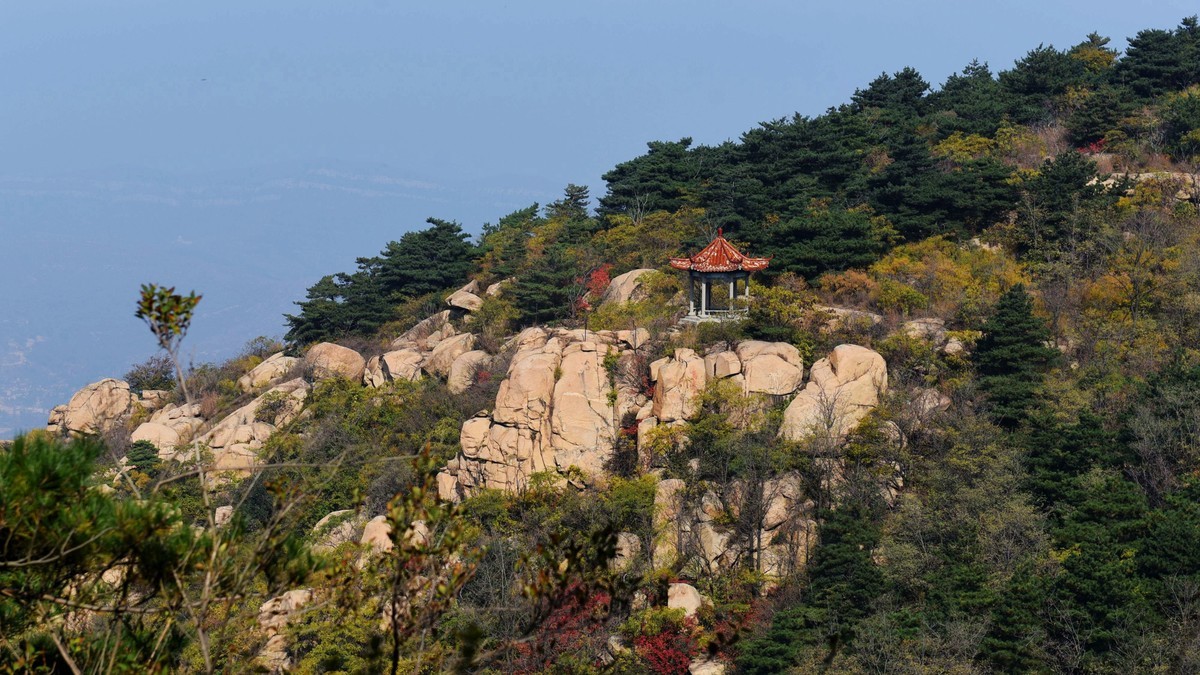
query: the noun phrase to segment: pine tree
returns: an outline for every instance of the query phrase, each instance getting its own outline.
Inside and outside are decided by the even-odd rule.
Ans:
[[[984,335],[975,352],[974,359],[981,387],[988,397],[994,419],[1002,426],[1009,429],[1016,428],[1025,418],[1027,409],[1035,401],[1045,368],[1052,363],[1058,352],[1045,345],[1050,335],[1043,321],[1033,315],[1032,303],[1023,285],[1018,284],[1002,296],[993,315],[984,326]]]

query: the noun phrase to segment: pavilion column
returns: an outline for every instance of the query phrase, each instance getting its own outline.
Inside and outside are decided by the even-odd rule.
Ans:
[[[701,279],[701,309],[700,313],[702,316],[707,315],[708,307],[709,283],[705,280]]]
[[[696,315],[695,283],[695,279],[693,275],[689,273],[688,278],[688,287],[689,315]]]

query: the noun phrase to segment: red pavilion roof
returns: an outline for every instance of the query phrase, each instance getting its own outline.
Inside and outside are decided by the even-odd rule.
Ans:
[[[670,266],[677,269],[704,272],[759,271],[765,269],[769,263],[770,258],[759,258],[747,257],[741,253],[723,237],[723,230],[718,230],[717,237],[704,249],[690,258],[670,258]]]

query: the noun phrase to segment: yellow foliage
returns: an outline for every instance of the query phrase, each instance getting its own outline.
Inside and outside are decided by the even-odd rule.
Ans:
[[[674,213],[656,212],[637,220],[624,215],[610,217],[608,228],[594,237],[593,244],[597,246],[603,259],[621,270],[645,267],[657,267],[668,257],[683,255],[683,242],[703,231],[705,210],[699,208],[684,207]]]
[[[946,159],[951,162],[958,164],[991,156],[997,145],[995,140],[976,134],[965,134],[956,131],[932,148],[933,156]]]

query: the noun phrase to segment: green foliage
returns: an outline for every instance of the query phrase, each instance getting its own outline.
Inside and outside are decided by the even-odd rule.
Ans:
[[[868,614],[871,604],[882,589],[882,579],[870,556],[879,536],[869,511],[860,505],[844,505],[829,514],[820,529],[820,545],[811,567],[807,591],[802,602],[782,609],[776,613],[766,634],[740,645],[738,662],[739,672],[758,674],[785,672],[795,664],[802,650],[818,649],[827,663],[853,639],[856,625]]]
[[[304,344],[351,335],[369,335],[390,319],[394,306],[403,301],[446,290],[464,283],[472,267],[473,248],[467,241],[468,237],[457,223],[431,218],[427,229],[407,232],[397,241],[390,242],[377,257],[358,259],[358,270],[352,274],[340,273],[324,277],[307,291],[306,300],[298,303],[300,314],[285,316],[290,327],[285,339],[294,344]]]
[[[160,353],[151,356],[141,363],[134,365],[123,377],[133,391],[158,390],[173,391],[176,385],[174,365],[168,355]]]
[[[153,443],[143,440],[138,440],[131,445],[126,454],[126,459],[131,468],[151,478],[155,478],[160,471],[161,461],[158,455],[158,449]]]
[[[158,340],[159,346],[169,353],[173,353],[177,348],[189,329],[194,310],[202,296],[197,295],[194,291],[185,296],[175,293],[174,287],[164,287],[153,284],[143,284],[135,316],[145,321]]]
[[[1025,416],[1025,411],[1034,401],[1045,370],[1057,355],[1056,351],[1044,345],[1050,336],[1044,322],[1033,314],[1032,302],[1022,285],[1016,285],[1001,298],[994,314],[983,327],[984,336],[977,346],[974,359],[981,389],[987,394],[993,416],[1001,426],[1011,429],[1020,424]]]

